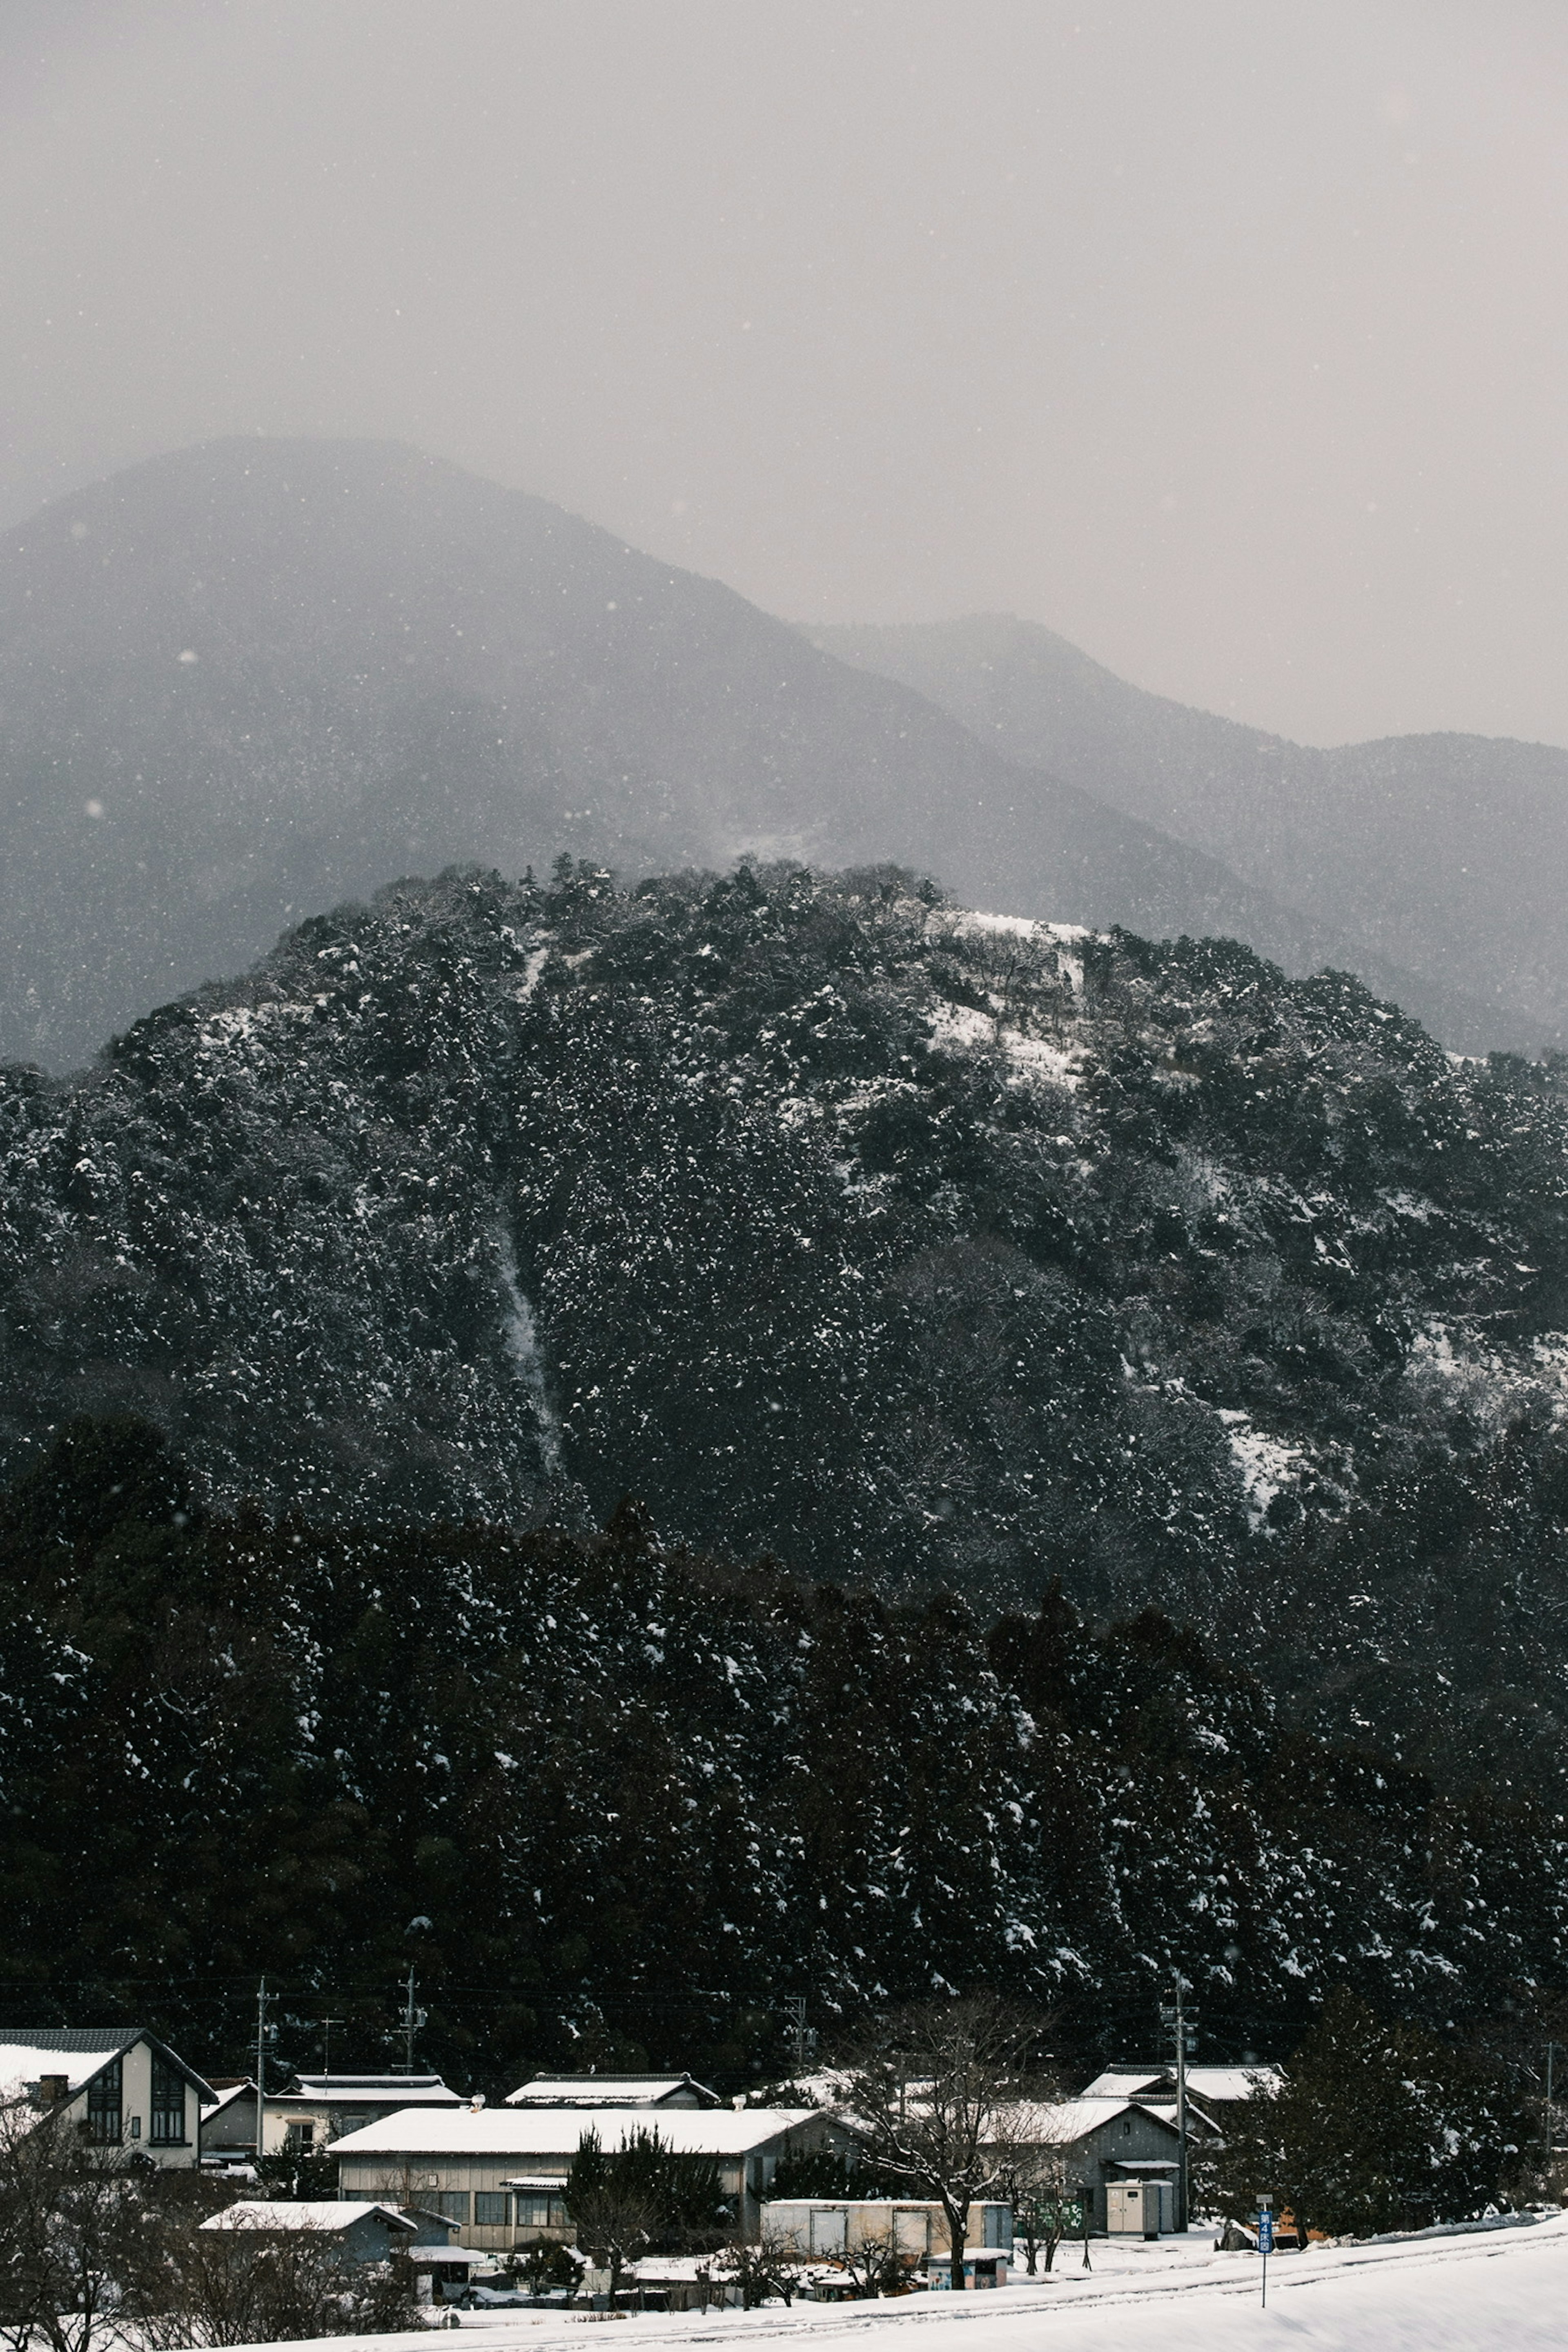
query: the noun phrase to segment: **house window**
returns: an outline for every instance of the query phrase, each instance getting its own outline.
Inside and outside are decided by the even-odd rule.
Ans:
[[[528,2195],[519,2193],[515,2200],[515,2221],[518,2227],[559,2228],[565,2226],[565,2212],[563,2200],[559,2197],[541,2194]]]
[[[313,2120],[289,2121],[286,2127],[286,2147],[289,2151],[301,2154],[309,2153],[314,2146],[315,2124]]]
[[[988,2248],[1010,2248],[1013,2237],[1013,2214],[1010,2205],[988,2202],[984,2209],[984,2242]]]
[[[152,2054],[151,2142],[166,2146],[184,2144],[186,2137],[185,2116],[185,2083],[181,2074],[155,2051]]]
[[[119,2144],[121,2135],[122,2060],[117,2056],[89,2085],[87,2104],[89,2138],[99,2144]]]
[[[479,2226],[505,2226],[510,2221],[510,2196],[504,2191],[475,2191],[474,2203],[474,2222]]]
[[[452,2190],[419,2195],[417,2202],[447,2221],[466,2225],[469,2218],[469,2192]]]

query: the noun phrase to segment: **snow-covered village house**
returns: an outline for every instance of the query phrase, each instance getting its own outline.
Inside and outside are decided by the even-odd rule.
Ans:
[[[572,2233],[563,2200],[566,2177],[584,2135],[593,2131],[607,2151],[638,2127],[654,2127],[673,2152],[713,2159],[723,2194],[743,2231],[753,2235],[781,2158],[820,2148],[847,2156],[856,2145],[852,2133],[835,2116],[821,2109],[705,2107],[628,2103],[589,2107],[573,2101],[552,2106],[528,2100],[491,2107],[476,2101],[453,2109],[408,2107],[337,2141],[340,2196],[432,2209],[462,2228],[466,2242],[494,2254]]]
[[[1174,2228],[1176,2182],[1181,2166],[1176,2102],[1100,2095],[1095,2086],[1082,2096],[1038,2109],[1040,2141],[1062,2151],[1068,2173],[1087,2199],[1089,2228],[1096,2234],[1152,2234]],[[1187,2116],[1189,2148],[1220,2137],[1216,2123],[1189,2097]]]
[[[344,2134],[407,2105],[458,2106],[461,2096],[433,2074],[360,2073],[294,2074],[280,2090],[268,2090],[263,2105],[263,2154],[301,2157],[322,2152]],[[250,2077],[215,2078],[216,2100],[201,2114],[202,2154],[212,2161],[234,2163],[255,2156],[257,2086]]]
[[[0,2099],[27,2116],[66,2117],[93,2147],[118,2153],[135,2153],[159,2168],[196,2168],[200,2159],[200,2115],[216,2098],[211,2085],[162,2041],[143,2028],[107,2027],[69,2029],[0,2028]]]
[[[268,2091],[263,2102],[263,2151],[265,2155],[320,2153],[347,2134],[405,2108],[457,2109],[464,2100],[435,2074],[295,2074],[280,2092]]]

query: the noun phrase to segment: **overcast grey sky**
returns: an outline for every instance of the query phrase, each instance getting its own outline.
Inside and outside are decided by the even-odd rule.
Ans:
[[[1551,0],[0,0],[0,521],[144,454],[231,431],[395,435],[564,503],[793,618],[895,620],[1008,609],[1051,625],[1137,682],[1315,741],[1440,727],[1568,740],[1568,7]]]

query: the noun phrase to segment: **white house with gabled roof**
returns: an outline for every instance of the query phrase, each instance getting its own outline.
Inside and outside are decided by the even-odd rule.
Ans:
[[[94,2147],[121,2153],[135,2153],[160,2168],[195,2168],[200,2162],[200,2113],[216,2099],[211,2085],[159,2038],[144,2029],[123,2027],[47,2029],[0,2027],[0,2100],[23,2116],[66,2117]]]

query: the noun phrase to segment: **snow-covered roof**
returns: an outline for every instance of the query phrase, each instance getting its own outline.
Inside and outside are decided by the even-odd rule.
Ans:
[[[0,2098],[16,2098],[36,2088],[41,2075],[64,2075],[71,2094],[76,2093],[127,2046],[126,2039],[117,2035],[75,2050],[49,2047],[7,2036],[0,2043]]]
[[[342,2102],[351,2104],[395,2103],[398,2106],[428,2104],[453,2105],[458,2104],[461,2095],[450,2089],[437,2074],[297,2074],[287,2093],[268,2094],[268,2105],[294,2101],[311,2104]]]
[[[147,2042],[204,2095],[211,2098],[211,2087],[158,2038],[139,2028],[104,2027],[76,2029],[0,2028],[0,2101],[28,2095],[44,2075],[65,2075],[69,2096],[77,2094],[111,2061],[140,2042]]]
[[[1188,2067],[1187,2077],[1189,2092],[1201,2099],[1218,2101],[1239,2100],[1257,2095],[1274,2095],[1283,2088],[1285,2077],[1281,2069],[1273,2065],[1256,2065],[1248,2067]]]
[[[701,2105],[720,2105],[719,2095],[687,2074],[651,2076],[594,2074],[584,2075],[535,2076],[507,2096],[507,2105],[531,2105],[584,2107],[652,2106],[694,2095]]]
[[[606,2149],[617,2148],[625,2134],[647,2124],[625,2107],[592,2108],[464,2105],[456,2109],[405,2109],[347,2134],[333,2143],[333,2156],[471,2154],[521,2160],[551,2155],[569,2164],[584,2134],[595,2130]],[[665,2145],[677,2153],[732,2157],[745,2153],[805,2125],[825,2121],[819,2111],[811,2109],[660,2108],[652,2118]]]
[[[1152,2115],[1174,2130],[1178,2127],[1178,2105],[1174,2100],[1141,2099],[1133,2103],[1146,2113]],[[1189,2095],[1187,2108],[1189,2134],[1195,2126],[1219,2135],[1219,2126],[1195,2098]]]
[[[850,2095],[853,2078],[846,2069],[826,2069],[811,2074],[795,2074],[776,2087],[785,2091],[795,2090],[810,2105],[822,2108],[833,2108],[846,2101]]]
[[[389,2205],[380,2201],[247,2200],[236,2201],[199,2224],[205,2231],[226,2231],[340,2232],[368,2217],[378,2214],[393,2228],[416,2235],[417,2225]]]
[[[1268,2064],[1249,2066],[1188,2066],[1186,2078],[1189,2094],[1201,2100],[1229,2101],[1247,2098],[1259,2089],[1269,2094],[1280,2089],[1284,2078],[1279,2067]],[[1144,2068],[1123,2067],[1106,2070],[1092,2082],[1081,2095],[1136,2098],[1142,2092],[1173,2082],[1172,2066],[1158,2064]]]
[[[204,2125],[219,2116],[231,2104],[239,2099],[255,2099],[255,2084],[248,2080],[242,2080],[220,2089],[212,2102],[204,2102],[201,2107],[201,2118]]]
[[[1145,2103],[1124,2097],[1087,2093],[1078,2098],[1038,2107],[1035,2111],[1038,2137],[1049,2146],[1075,2142],[1131,2109],[1152,2115],[1163,2123],[1168,2119]]]

